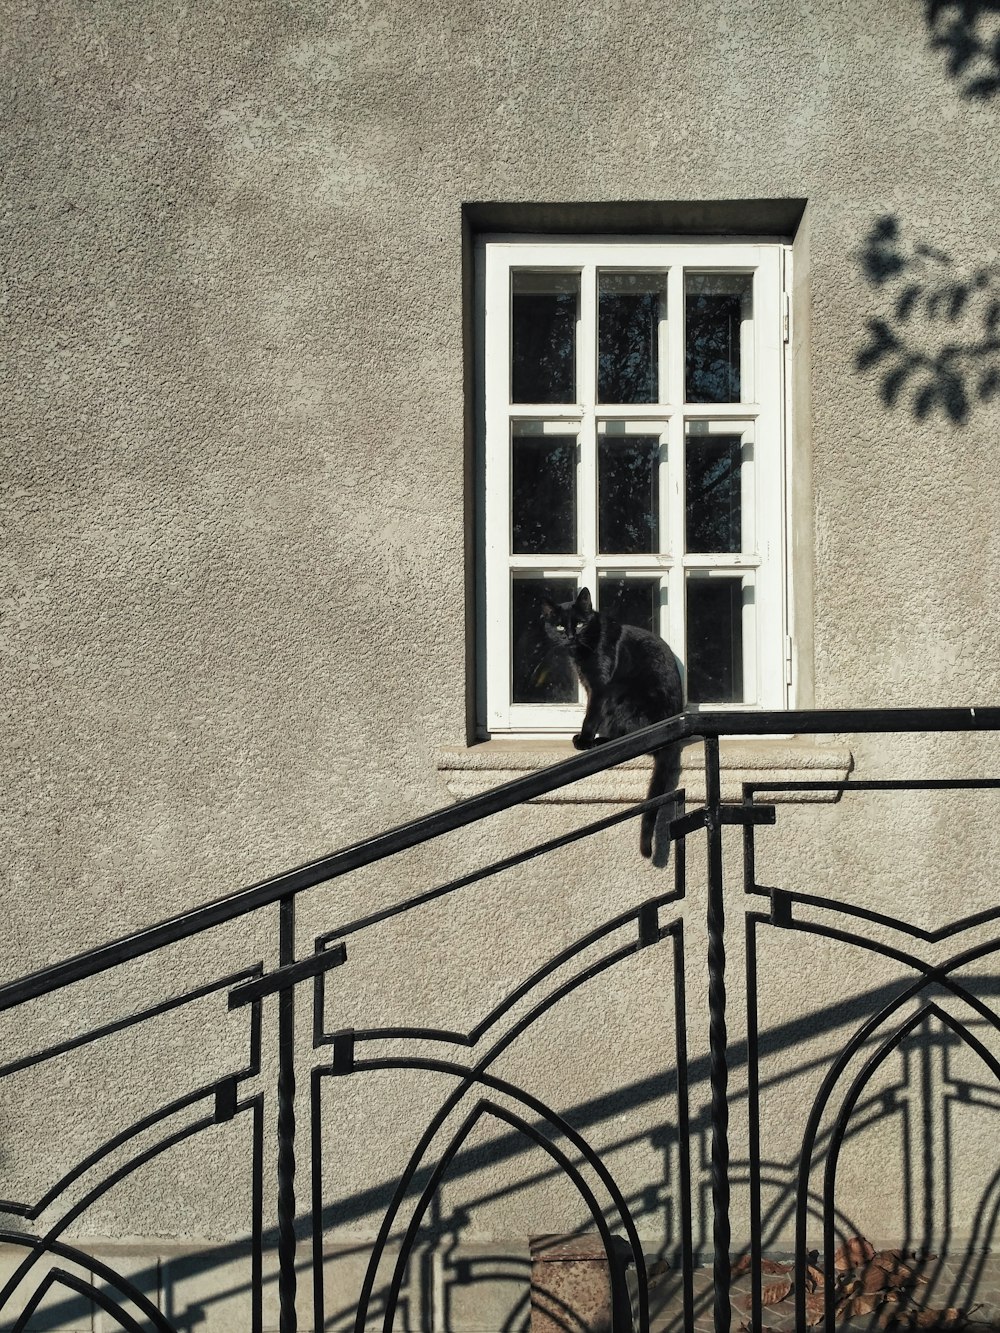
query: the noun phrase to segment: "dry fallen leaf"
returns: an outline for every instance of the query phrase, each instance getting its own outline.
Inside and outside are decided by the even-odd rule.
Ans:
[[[789,1279],[781,1279],[781,1280],[763,1285],[761,1292],[761,1302],[763,1306],[777,1305],[791,1293],[794,1283]],[[747,1312],[751,1312],[753,1308],[753,1291],[743,1291],[735,1300],[739,1308]]]
[[[896,1287],[908,1285],[912,1285],[920,1280],[917,1270],[904,1261],[902,1252],[888,1250],[879,1252],[872,1258],[869,1267],[883,1271],[889,1277],[889,1285]]]
[[[809,1290],[822,1290],[825,1285],[825,1278],[823,1270],[811,1263],[808,1263],[806,1271],[806,1279]]]
[[[789,1294],[792,1288],[792,1281],[787,1278],[782,1278],[777,1281],[764,1285],[761,1294],[762,1304],[766,1306],[777,1304]]]
[[[883,1304],[884,1299],[880,1293],[874,1292],[856,1294],[848,1304],[848,1318],[870,1315]]]
[[[952,1307],[944,1309],[918,1309],[886,1310],[878,1322],[883,1329],[901,1330],[908,1329],[954,1329],[968,1327],[968,1312]]]
[[[739,1256],[731,1265],[731,1277],[735,1279],[749,1272],[751,1265],[751,1257],[748,1252]]]
[[[784,1264],[774,1260],[763,1258],[761,1261],[761,1273],[771,1275],[786,1275],[792,1272],[794,1264]]]
[[[663,1280],[670,1270],[670,1265],[666,1259],[659,1259],[651,1264],[647,1270],[647,1286],[653,1287]]]
[[[864,1265],[872,1258],[875,1253],[874,1247],[863,1237],[856,1236],[850,1238],[836,1252],[834,1258],[834,1267],[841,1272]]]
[[[890,1270],[874,1261],[863,1270],[861,1277],[862,1292],[869,1293],[883,1290],[890,1285]]]
[[[812,1327],[823,1322],[825,1315],[825,1300],[823,1295],[808,1295],[805,1304],[807,1326]]]

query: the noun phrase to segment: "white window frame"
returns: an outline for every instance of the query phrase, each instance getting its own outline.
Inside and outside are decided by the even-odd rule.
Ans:
[[[480,432],[477,478],[481,527],[479,586],[479,728],[484,735],[569,735],[579,729],[584,703],[549,705],[511,702],[511,572],[526,569],[550,577],[575,577],[596,596],[598,573],[658,571],[663,579],[660,632],[683,659],[686,578],[692,570],[707,578],[739,574],[754,591],[743,612],[744,702],[703,705],[714,709],[783,708],[790,705],[786,486],[788,298],[792,249],[784,242],[674,238],[483,237],[477,242],[476,280],[478,337],[477,380]],[[510,308],[512,268],[579,270],[581,278],[577,344],[577,404],[511,404]],[[596,314],[597,270],[608,268],[666,271],[668,319],[661,324],[661,403],[620,406],[596,402]],[[545,420],[578,431],[578,555],[511,555],[510,463],[512,422]],[[679,542],[670,553],[613,557],[597,554],[597,427],[604,422],[634,423],[645,429],[661,427],[666,456],[660,485],[661,548]],[[733,404],[684,404],[683,322],[685,269],[753,273],[752,320],[742,352],[741,380],[744,401]],[[751,484],[744,487],[744,550],[738,554],[708,555],[683,553],[685,433],[738,426],[752,451]]]

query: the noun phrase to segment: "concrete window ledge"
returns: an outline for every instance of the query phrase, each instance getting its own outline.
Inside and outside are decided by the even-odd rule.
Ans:
[[[845,782],[854,765],[851,751],[841,743],[794,737],[780,740],[765,739],[725,740],[721,741],[722,791],[724,800],[741,801],[743,783],[754,781],[792,781]],[[450,794],[457,799],[477,795],[528,772],[544,768],[576,754],[569,740],[491,740],[468,747],[452,747],[439,751],[436,765]],[[537,798],[539,803],[582,804],[630,804],[645,798],[652,759],[645,756]],[[693,741],[685,749],[681,779],[690,803],[704,800],[704,758],[702,744]],[[837,792],[777,791],[767,797],[777,802],[836,801]]]

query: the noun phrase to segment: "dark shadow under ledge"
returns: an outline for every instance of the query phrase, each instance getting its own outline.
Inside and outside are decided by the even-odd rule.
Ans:
[[[725,801],[741,801],[745,782],[818,782],[836,784],[845,782],[853,767],[853,755],[843,741],[793,737],[781,740],[725,739],[720,742],[722,796]],[[576,754],[569,740],[506,740],[496,739],[465,747],[451,747],[438,751],[437,767],[450,794],[458,800],[483,793],[522,774],[551,766]],[[646,797],[652,759],[643,756],[539,797],[539,803],[568,803],[631,804]],[[689,801],[704,801],[704,749],[696,740],[685,747],[681,780]],[[835,801],[838,791],[778,791],[766,795],[768,802]]]

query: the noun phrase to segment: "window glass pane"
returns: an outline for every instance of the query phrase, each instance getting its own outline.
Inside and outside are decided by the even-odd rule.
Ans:
[[[724,435],[688,433],[686,441],[685,478],[686,551],[701,553],[734,553],[743,550],[742,513],[742,439],[740,434]]]
[[[571,660],[548,635],[543,624],[542,600],[547,596],[558,603],[568,602],[576,596],[577,588],[576,580],[571,577],[549,579],[533,576],[514,576],[512,583],[512,698],[514,703],[577,703],[578,687]]]
[[[752,274],[718,273],[701,274],[688,272],[685,277],[686,401],[690,403],[731,403],[741,401],[742,375],[741,339],[743,327],[752,317]]]
[[[666,275],[601,270],[599,278],[598,401],[610,403],[654,403],[659,401],[659,358],[660,322],[666,319]]]
[[[743,701],[743,649],[742,616],[743,590],[741,577],[711,578],[689,576],[687,582],[687,696],[691,703],[723,703]]]
[[[576,401],[576,337],[580,284],[580,273],[539,272],[515,269],[512,274],[512,403],[571,403]]]
[[[659,464],[660,442],[658,435],[634,435],[614,432],[601,429],[598,436],[599,548],[600,553],[619,554],[653,553],[659,550]]]
[[[622,623],[636,626],[654,632],[659,633],[659,596],[660,586],[658,578],[628,578],[615,574],[599,576],[598,606],[600,610]]]
[[[577,440],[575,435],[541,434],[541,423],[517,423],[512,438],[511,476],[512,490],[512,554],[551,553],[572,553],[576,551],[576,468]]]

